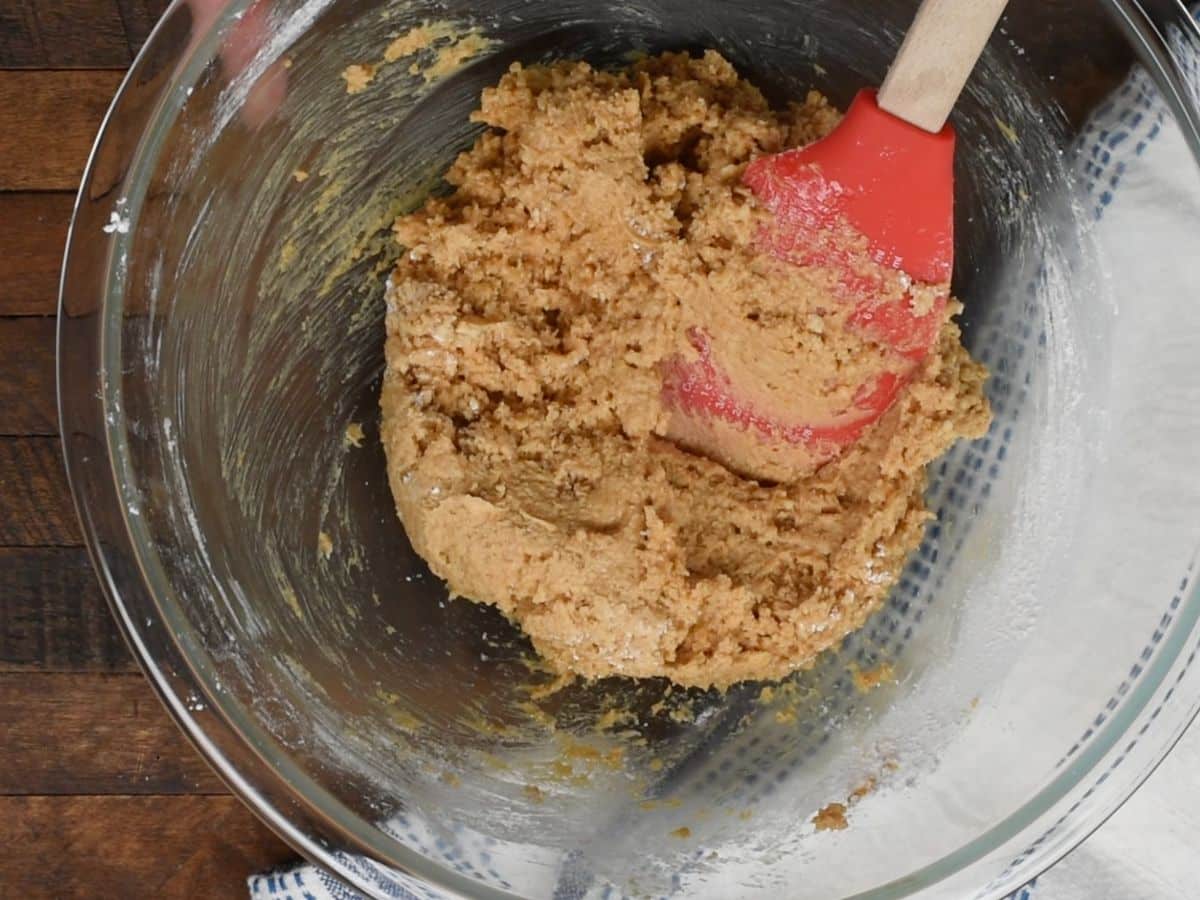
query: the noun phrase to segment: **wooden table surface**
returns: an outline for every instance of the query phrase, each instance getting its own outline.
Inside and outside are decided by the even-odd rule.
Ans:
[[[58,272],[73,199],[92,140],[119,81],[167,0],[0,0],[0,899],[246,897],[244,878],[294,856],[217,779],[171,721],[124,645],[91,569],[72,507],[62,466],[55,411],[54,340]]]

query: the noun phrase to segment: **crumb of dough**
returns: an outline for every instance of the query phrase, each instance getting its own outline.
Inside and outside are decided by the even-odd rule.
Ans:
[[[683,826],[670,832],[671,836],[680,839],[687,839],[691,837],[692,833],[690,827]]]
[[[574,672],[560,670],[556,673],[554,678],[547,683],[529,686],[528,695],[532,701],[541,700],[556,694],[573,684],[577,677]]]
[[[532,784],[526,784],[522,790],[527,799],[536,804],[540,804],[544,803],[545,797],[544,791],[536,785]]]
[[[438,44],[442,45],[427,63],[415,60],[409,64],[407,71],[413,75],[420,75],[428,83],[450,75],[471,59],[493,46],[493,41],[474,29],[464,31],[462,26],[448,21],[425,22],[398,36],[385,49],[382,66],[433,48]]]
[[[1009,124],[998,117],[994,117],[994,121],[1001,132],[1007,140],[1014,144],[1019,144],[1019,136],[1015,129]]]
[[[287,270],[295,260],[298,254],[298,249],[296,245],[293,241],[289,240],[284,243],[280,249],[279,262],[279,266],[281,270]]]
[[[624,749],[620,747],[615,747],[606,751],[592,745],[567,738],[562,741],[562,755],[567,766],[571,766],[570,760],[582,761],[590,766],[602,765],[612,768],[620,768],[624,758]]]
[[[871,668],[864,670],[860,669],[856,666],[852,668],[852,675],[854,686],[859,693],[868,693],[883,684],[896,682],[894,667],[890,663],[882,662]]]
[[[344,435],[344,443],[355,448],[361,448],[366,435],[360,423],[350,423],[345,430]]]
[[[420,720],[410,712],[404,709],[394,709],[389,712],[389,718],[404,731],[411,733],[419,732],[422,728],[422,724]]]
[[[391,41],[384,52],[384,62],[391,63],[431,47],[436,41],[453,38],[457,32],[454,23],[445,21],[423,23],[408,30]]]
[[[878,781],[875,776],[867,776],[849,795],[844,802],[835,802],[828,804],[815,814],[812,821],[817,831],[836,830],[843,830],[849,827],[849,821],[847,817],[848,810],[876,790]],[[889,771],[896,767],[893,763]]]
[[[597,731],[606,731],[631,725],[636,722],[636,715],[629,709],[611,708],[605,711],[597,720],[593,727]]]
[[[847,801],[848,805],[853,805],[875,791],[877,784],[877,779],[873,776],[867,776],[851,793]]]
[[[304,618],[302,608],[298,598],[294,590],[290,587],[286,587],[281,590],[284,601],[298,618]]]
[[[309,173],[305,170],[297,168],[293,171],[292,176],[297,183],[301,183],[305,181],[309,178]]]
[[[476,32],[471,32],[446,47],[439,50],[434,60],[428,67],[419,70],[425,82],[432,82],[453,73],[465,63],[493,45],[491,40]]]
[[[412,545],[455,594],[496,606],[524,629],[551,669],[588,678],[664,676],[683,686],[720,687],[748,679],[777,679],[812,664],[880,607],[931,517],[923,502],[926,466],[960,438],[984,435],[991,415],[981,389],[987,373],[961,347],[954,300],[947,303],[937,342],[892,407],[837,457],[801,477],[775,482],[749,478],[665,440],[660,363],[686,345],[681,326],[692,313],[735,316],[756,323],[755,340],[743,352],[774,354],[792,377],[817,383],[881,350],[843,328],[845,313],[829,307],[825,273],[772,260],[753,245],[765,214],[740,178],[753,157],[810,142],[832,130],[840,115],[819,93],[778,111],[718,53],[670,54],[643,59],[624,71],[598,71],[581,62],[513,68],[484,93],[474,120],[489,127],[445,175],[454,190],[395,222],[395,235],[405,250],[389,282],[382,432],[393,496]]]
[[[847,809],[846,804],[835,802],[826,805],[813,816],[812,821],[817,831],[845,830],[849,825],[846,815]]]
[[[368,63],[348,65],[342,72],[341,77],[346,81],[346,93],[353,95],[364,91],[374,78],[376,71],[376,66]]]
[[[318,552],[322,558],[327,559],[331,557],[333,550],[333,542],[331,537],[326,532],[321,531],[318,536]]]

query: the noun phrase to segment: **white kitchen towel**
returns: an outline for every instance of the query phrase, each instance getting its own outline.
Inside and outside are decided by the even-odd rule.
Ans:
[[[1180,256],[1189,257],[1192,249],[1180,243],[1200,216],[1200,188],[1191,180],[1192,191],[1181,194],[1177,173],[1196,167],[1196,161],[1153,81],[1139,68],[1092,117],[1080,137],[1075,158],[1076,172],[1087,186],[1097,224],[1096,238],[1121,290],[1121,260],[1135,254],[1177,245]],[[1139,792],[1113,818],[1061,863],[1013,896],[1010,900],[1193,900],[1200,895],[1200,739],[1200,729],[1193,729]],[[251,900],[364,900],[362,895],[316,865],[302,864],[281,871],[248,879]],[[391,880],[384,870],[364,860],[343,854],[343,864],[368,875],[383,896],[412,900],[437,896],[416,886]],[[1195,303],[1193,284],[1163,285],[1163,290],[1177,290],[1181,303]],[[1190,74],[1194,94],[1200,97],[1200,61],[1192,54],[1194,69]]]

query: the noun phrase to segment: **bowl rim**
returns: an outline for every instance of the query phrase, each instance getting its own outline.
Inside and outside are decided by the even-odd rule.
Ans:
[[[273,749],[272,737],[214,684],[212,674],[181,629],[175,628],[155,589],[157,562],[140,532],[136,503],[123,486],[130,485],[119,380],[106,378],[106,360],[120,359],[121,259],[133,236],[114,229],[100,254],[90,222],[106,219],[145,159],[145,134],[162,125],[172,97],[211,56],[222,32],[252,0],[231,0],[204,39],[180,43],[190,17],[184,0],[173,0],[127,73],[103,121],[85,169],[69,228],[60,284],[57,326],[58,414],[68,481],[91,561],[126,642],[172,717],[225,784],[289,845],[371,897],[389,897],[382,880],[410,877],[449,896],[497,898],[515,896],[472,880],[413,851],[360,818]],[[1036,794],[972,841],[900,879],[855,896],[881,898],[941,892],[952,882],[983,897],[1005,897],[1053,865],[1107,820],[1157,767],[1200,711],[1200,670],[1189,668],[1187,650],[1200,647],[1200,585],[1190,585],[1172,627],[1110,721]],[[1102,0],[1161,89],[1196,156],[1200,161],[1200,112],[1171,44],[1144,0]],[[94,194],[98,162],[131,133],[138,148],[116,178]],[[1200,48],[1200,29],[1175,0],[1156,5],[1178,16],[1193,43]],[[146,78],[152,59],[160,63],[164,57],[177,62],[170,79]],[[1107,789],[1102,803],[1094,792],[1124,763],[1120,790]],[[981,873],[1008,859],[1010,864],[983,888]],[[1086,813],[1064,830],[1066,816],[1090,800]],[[1190,699],[1170,705],[1171,715],[1158,714],[1176,690]],[[360,865],[347,851],[384,866]],[[332,0],[308,0],[322,11]],[[1155,741],[1138,740],[1153,731]]]

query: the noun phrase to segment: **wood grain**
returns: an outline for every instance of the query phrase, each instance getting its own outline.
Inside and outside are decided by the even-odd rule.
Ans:
[[[0,752],[0,795],[121,794],[225,794],[229,792],[192,748],[166,711],[142,674],[35,674],[9,673],[0,676]]]
[[[79,546],[82,540],[71,498],[62,459],[60,441],[53,437],[0,437],[0,547]]]
[[[15,26],[12,33],[0,38],[0,66],[73,67],[126,67],[131,60],[129,43],[116,0],[5,0],[4,18],[11,17]]]
[[[0,661],[0,672],[135,672],[139,671],[112,617],[87,554],[83,548],[0,548]]]
[[[78,186],[91,146],[104,114],[122,78],[122,72],[107,70],[48,70],[42,71],[0,70],[0,184],[0,190],[75,190]]]
[[[7,898],[245,898],[245,878],[294,858],[294,854],[231,797],[180,733],[138,671],[112,619],[80,538],[59,458],[55,404],[54,326],[59,268],[73,198],[97,130],[129,60],[148,36],[168,0],[0,0],[0,323],[0,896]]]
[[[0,318],[0,435],[52,435],[57,433],[55,378],[55,321],[51,318]]]
[[[26,900],[70,900],[74,898],[153,898],[157,900],[245,900],[247,874],[266,870],[292,858],[294,854],[234,798],[213,796],[145,797],[0,797],[0,847],[4,848],[0,870],[4,896]]]
[[[132,53],[136,54],[148,37],[154,26],[169,4],[170,0],[117,0],[124,24],[126,34]]]
[[[74,198],[73,193],[16,193],[0,194],[0,246],[5,250],[0,256],[0,316],[23,315],[53,315],[56,311],[59,275]]]
[[[31,0],[5,0],[0,6],[0,64],[7,67],[28,66],[42,64],[45,57],[44,49],[41,45],[36,18]]]

